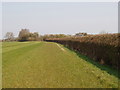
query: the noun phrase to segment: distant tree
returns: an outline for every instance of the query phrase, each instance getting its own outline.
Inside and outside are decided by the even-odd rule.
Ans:
[[[28,29],[22,29],[19,33],[19,37],[18,35],[19,41],[28,41],[29,35],[30,33]]]
[[[38,32],[33,32],[35,33],[29,33],[28,40],[29,41],[38,41],[39,40],[39,36]]]
[[[86,36],[88,34],[86,33],[76,33],[75,36]]]
[[[67,37],[65,34],[59,34],[60,38]]]
[[[42,39],[45,40],[49,38],[50,38],[48,34],[46,34],[42,36]]]
[[[11,32],[7,32],[5,36],[5,40],[8,41],[13,41],[14,39],[14,34]]]
[[[34,39],[37,41],[39,38],[39,33],[38,32],[34,32],[33,35],[34,35]]]
[[[68,36],[64,34],[46,34],[42,36],[42,39],[45,40],[51,38],[63,38]]]
[[[29,33],[28,40],[29,41],[34,41],[34,34],[33,33]]]
[[[104,30],[103,30],[98,34],[106,34],[108,33]]]

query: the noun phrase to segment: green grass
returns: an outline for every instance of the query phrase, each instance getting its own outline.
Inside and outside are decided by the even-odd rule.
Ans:
[[[20,88],[18,87],[25,88],[117,88],[118,86],[118,78],[108,73],[104,70],[102,70],[98,67],[92,64],[85,60],[84,59],[84,58],[79,56],[74,52],[66,48],[61,45],[59,47],[56,43],[48,42],[5,42],[4,44],[3,42],[2,63],[3,71],[2,76],[3,74],[2,81],[2,87],[5,88]],[[63,48],[64,50],[60,49]]]

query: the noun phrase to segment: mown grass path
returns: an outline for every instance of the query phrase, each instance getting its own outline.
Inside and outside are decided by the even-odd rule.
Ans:
[[[3,72],[2,77],[3,75],[2,83],[3,88],[20,88],[18,87],[25,88],[102,88],[111,88],[118,87],[118,79],[114,76],[113,76],[102,70],[101,70],[95,66],[79,57],[75,53],[60,45],[55,43],[47,42],[5,42],[7,43],[3,43],[3,50],[2,54],[3,62],[2,61]]]

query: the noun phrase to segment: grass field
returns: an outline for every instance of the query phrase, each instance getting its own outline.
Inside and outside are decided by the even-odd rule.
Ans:
[[[50,42],[4,42],[2,45],[3,52],[2,53],[2,65],[3,69],[2,76],[2,87],[5,88],[20,88],[18,87],[25,88],[113,88],[118,87],[118,78],[113,75],[108,74],[106,71],[100,69],[94,65],[89,62],[88,62],[81,58],[74,52],[58,44]]]

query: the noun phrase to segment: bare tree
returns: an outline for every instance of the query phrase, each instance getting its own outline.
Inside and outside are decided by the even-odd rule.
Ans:
[[[22,29],[19,33],[19,37],[18,35],[19,41],[27,41],[29,37],[29,35],[30,33],[28,29]]]
[[[5,36],[5,39],[8,41],[13,41],[14,39],[14,34],[11,32],[7,32]]]

